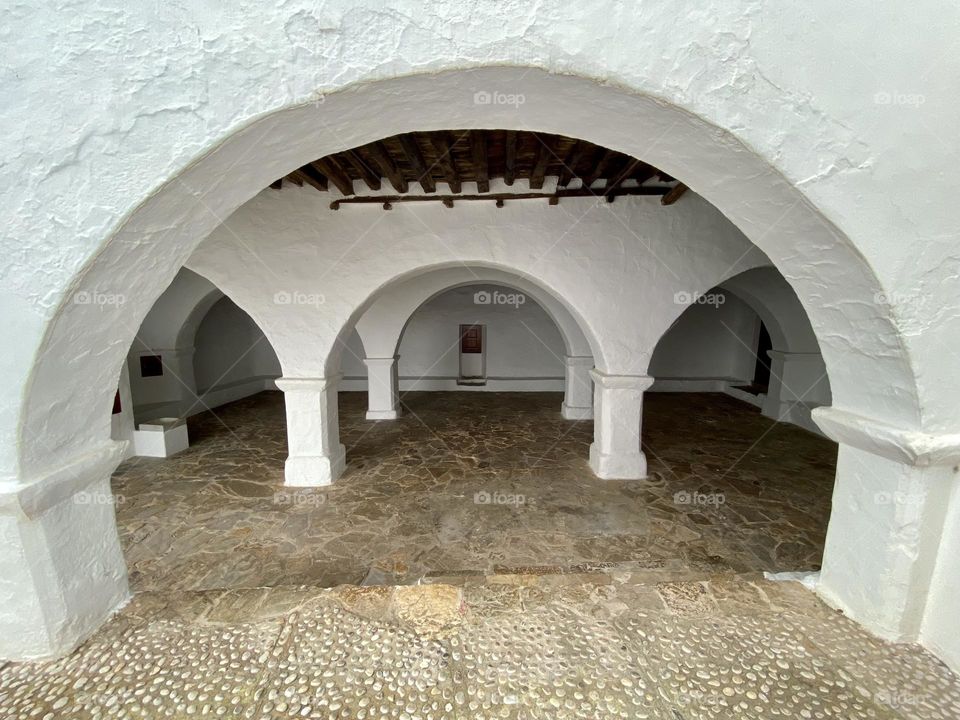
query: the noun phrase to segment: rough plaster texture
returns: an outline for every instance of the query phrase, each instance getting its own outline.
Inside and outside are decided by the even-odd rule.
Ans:
[[[291,2],[282,6],[162,7],[84,0],[61,6],[11,5],[2,33],[4,132],[5,267],[0,288],[4,336],[18,338],[0,353],[0,468],[8,498],[91,452],[109,456],[109,401],[136,326],[200,240],[268,183],[310,158],[406,130],[473,126],[534,129],[578,136],[642,157],[683,180],[731,219],[782,271],[809,313],[831,376],[834,406],[869,425],[923,440],[929,457],[948,458],[956,438],[942,437],[960,418],[954,360],[960,344],[956,202],[959,99],[956,8],[926,0],[906,6],[864,4],[837,15],[834,2],[776,5],[755,2],[646,4],[461,3]],[[522,105],[475,104],[476,91],[521,93]],[[19,600],[4,604],[4,628],[17,615],[35,616],[37,608]],[[921,194],[903,192],[905,175],[932,179]],[[106,295],[124,295],[124,303],[76,302]]]

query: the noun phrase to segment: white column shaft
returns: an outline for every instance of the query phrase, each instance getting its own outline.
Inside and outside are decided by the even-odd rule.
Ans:
[[[398,372],[398,357],[388,358],[367,358],[363,359],[368,371],[368,410],[365,417],[369,420],[389,420],[396,419],[400,414]]]
[[[593,386],[590,372],[593,367],[593,358],[589,356],[565,356],[565,391],[562,412],[564,418],[574,420],[589,419],[593,418]]]
[[[652,384],[653,378],[646,376],[622,376],[608,375],[593,369],[591,376],[594,381],[594,441],[590,449],[590,465],[598,477],[609,479],[639,479],[646,476],[646,459],[641,449],[641,422],[644,391]]]
[[[330,484],[341,474],[345,466],[345,449],[339,440],[337,389],[339,377],[331,378],[281,378],[276,381],[277,387],[285,393],[288,447],[289,453],[285,468],[285,484],[289,486],[317,486]]]

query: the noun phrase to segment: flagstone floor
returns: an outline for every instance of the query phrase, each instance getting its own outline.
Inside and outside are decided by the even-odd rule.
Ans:
[[[740,401],[714,394],[649,394],[645,407],[644,440],[651,476],[644,481],[606,481],[595,478],[586,464],[593,422],[568,422],[559,415],[561,395],[549,393],[408,393],[403,418],[385,423],[364,420],[364,393],[341,393],[341,437],[347,448],[348,470],[330,487],[314,489],[283,488],[283,462],[286,454],[282,394],[267,392],[190,419],[191,448],[172,459],[133,459],[121,465],[113,480],[120,534],[135,591],[204,590],[284,585],[409,584],[426,577],[509,573],[521,567],[556,573],[610,564],[657,579],[694,579],[711,574],[818,569],[821,557],[833,482],[836,445],[798,428],[771,422]]]

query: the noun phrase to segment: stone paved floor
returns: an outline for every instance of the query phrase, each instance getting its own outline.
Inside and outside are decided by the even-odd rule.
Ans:
[[[392,586],[143,593],[74,654],[60,661],[0,666],[0,718],[54,720],[187,718],[194,717],[333,719],[572,719],[649,718],[659,720],[797,718],[954,720],[960,716],[960,680],[917,647],[887,645],[827,608],[797,584],[745,579],[649,584],[623,572],[588,576],[493,577],[461,585]]]
[[[770,422],[751,407],[721,395],[649,394],[645,407],[644,438],[651,473],[648,481],[598,481],[586,464],[593,423],[564,421],[559,414],[560,394],[410,393],[403,397],[408,411],[400,421],[375,423],[363,420],[365,393],[341,393],[341,436],[348,449],[348,471],[332,486],[314,491],[282,488],[285,445],[282,394],[265,393],[190,419],[191,449],[169,460],[135,459],[122,464],[114,478],[120,534],[135,591],[202,590],[300,585],[411,583],[422,577],[480,575],[529,567],[558,572],[610,564],[657,579],[693,579],[720,572],[807,570],[819,568],[833,482],[836,445],[797,428]]]

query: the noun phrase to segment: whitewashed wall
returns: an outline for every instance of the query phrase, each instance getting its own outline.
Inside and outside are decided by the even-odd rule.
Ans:
[[[486,363],[487,385],[469,389],[492,391],[563,391],[565,346],[555,323],[532,298],[525,298],[521,305],[485,305],[474,303],[474,293],[495,291],[507,295],[516,295],[516,289],[487,284],[457,288],[443,293],[424,304],[411,317],[403,335],[399,349],[400,390],[455,390],[459,369],[459,325],[464,324],[482,324],[486,326]],[[356,356],[361,350],[354,340],[342,357],[343,389],[366,389],[366,369]]]
[[[748,305],[734,295],[718,293],[705,293],[704,300],[711,300],[712,296],[722,297],[722,301],[692,304],[666,333],[658,344],[652,358],[649,372],[656,380],[651,389],[655,391],[722,391],[731,383],[749,383],[753,378],[756,360],[755,356],[759,317]]]
[[[196,335],[194,358],[194,371],[198,391],[204,406],[211,408],[266,389],[275,389],[273,382],[282,372],[275,352],[261,330],[254,321],[228,298],[224,298],[214,305],[201,323]]]

